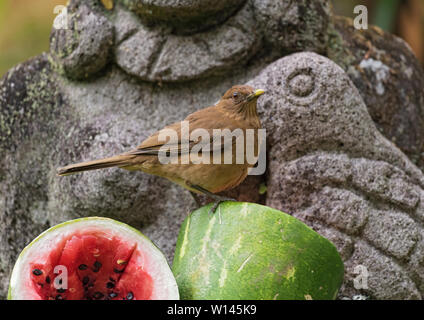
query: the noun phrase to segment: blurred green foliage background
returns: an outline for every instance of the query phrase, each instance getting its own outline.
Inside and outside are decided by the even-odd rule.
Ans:
[[[10,68],[20,62],[22,62],[30,57],[37,55],[44,51],[48,50],[50,31],[55,17],[53,10],[56,5],[65,5],[67,0],[0,0],[0,77]]]
[[[53,11],[56,5],[66,5],[66,0],[0,0],[0,77],[14,65],[49,49],[49,35],[55,15]],[[408,41],[419,58],[424,62],[424,0],[332,0],[336,14],[353,17],[353,7],[358,4],[365,4],[369,9],[370,23],[378,25],[384,29],[399,35]]]

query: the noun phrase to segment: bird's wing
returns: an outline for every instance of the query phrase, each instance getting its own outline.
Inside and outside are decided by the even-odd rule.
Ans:
[[[142,142],[137,148],[127,153],[133,155],[152,155],[157,156],[162,148],[166,145],[166,151],[179,153],[179,155],[189,153],[196,144],[204,150],[213,150],[218,148],[223,150],[229,143],[229,139],[222,142],[221,135],[213,129],[227,129],[234,133],[230,144],[234,144],[236,138],[240,135],[240,131],[233,131],[239,129],[237,121],[230,119],[221,111],[214,106],[197,111],[191,114],[184,120],[189,122],[189,136],[184,141],[182,138],[182,122],[177,122],[171,125],[167,126],[161,130],[155,133]],[[208,139],[193,139],[192,134],[195,129],[204,129],[203,133],[207,133]],[[169,136],[166,130],[172,130],[176,142],[169,142]],[[221,138],[221,143],[218,142]]]

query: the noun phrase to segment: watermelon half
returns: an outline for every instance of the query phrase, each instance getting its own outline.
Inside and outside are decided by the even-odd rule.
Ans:
[[[272,208],[252,203],[224,202],[217,209],[213,215],[209,214],[210,204],[191,213],[182,224],[174,257],[173,268],[182,299],[209,299],[288,300],[310,300],[334,299],[342,283],[344,272],[343,263],[334,245],[328,240],[294,217]]]
[[[165,258],[158,248],[140,232],[127,225],[108,218],[91,217],[74,220],[63,223],[51,228],[44,232],[29,244],[21,253],[14,267],[11,278],[8,299],[19,300],[128,300],[179,299],[178,288],[175,279]]]

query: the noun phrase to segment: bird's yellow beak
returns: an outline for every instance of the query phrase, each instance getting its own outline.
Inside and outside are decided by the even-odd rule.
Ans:
[[[264,91],[266,90],[261,89],[258,89],[256,90],[251,94],[247,97],[248,102],[249,101],[255,99],[253,98],[257,98],[266,92]]]
[[[257,97],[265,93],[265,90],[261,89],[257,89],[256,91],[255,89],[254,95]]]

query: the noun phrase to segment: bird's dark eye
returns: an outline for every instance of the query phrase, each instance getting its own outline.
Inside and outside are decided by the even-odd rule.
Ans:
[[[239,94],[238,92],[234,92],[233,94],[233,98],[238,98]]]

